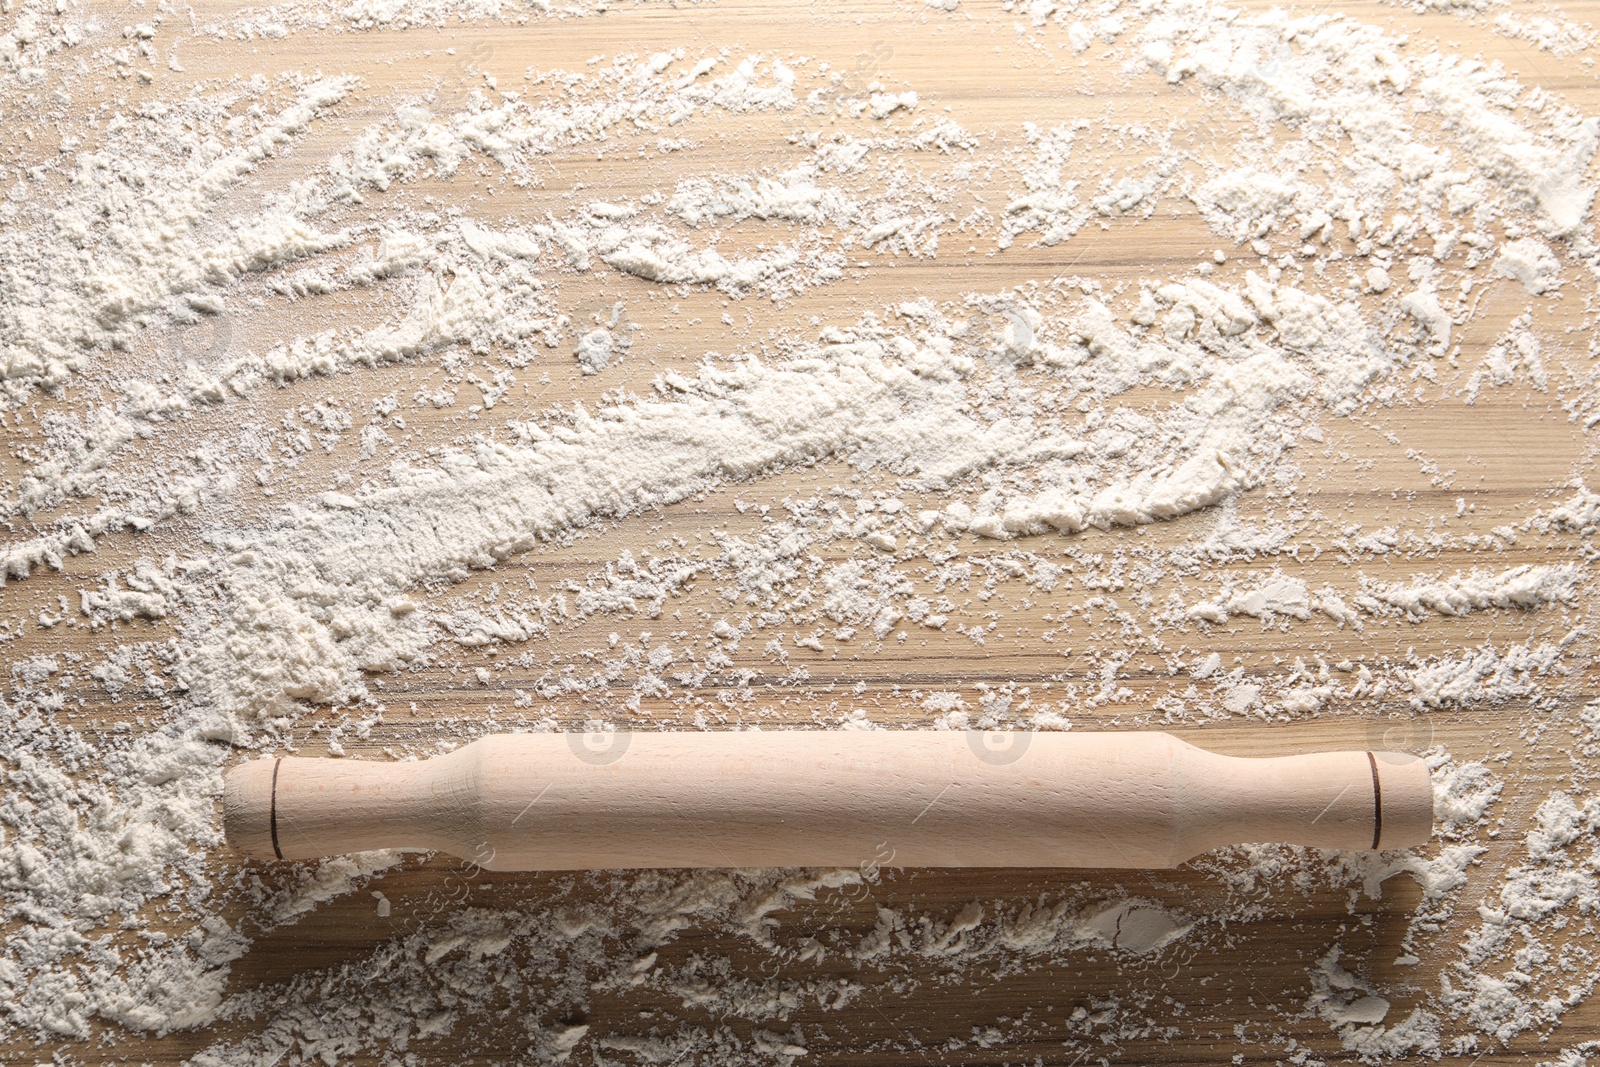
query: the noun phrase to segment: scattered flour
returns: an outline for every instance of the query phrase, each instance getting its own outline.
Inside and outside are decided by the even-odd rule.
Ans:
[[[101,1035],[228,1027],[192,1064],[426,1060],[495,1016],[530,1062],[807,1062],[838,1046],[808,1012],[850,1012],[944,982],[983,984],[1092,959],[1117,987],[1033,1020],[1005,1018],[937,1047],[897,1032],[863,1054],[960,1056],[1046,1033],[1086,1060],[1119,1043],[1184,1040],[1186,1018],[1139,980],[1207,963],[1318,888],[1348,896],[1350,919],[1307,959],[1302,987],[1255,1003],[1239,1056],[1436,1058],[1553,1036],[1600,979],[1586,946],[1600,903],[1592,765],[1600,719],[1567,682],[1588,672],[1598,496],[1575,481],[1566,500],[1476,534],[1463,496],[1447,523],[1359,529],[1315,496],[1314,461],[1365,463],[1355,436],[1402,423],[1427,390],[1483,405],[1513,382],[1562,402],[1586,435],[1594,382],[1551,325],[1595,271],[1590,215],[1600,123],[1501,69],[1343,16],[1189,3],[929,2],[895,16],[996,33],[1239,128],[1217,152],[1106,109],[1050,109],[1017,128],[967,128],[932,85],[899,83],[888,40],[841,66],[800,54],[680,47],[512,74],[490,46],[462,48],[470,94],[383,98],[341,72],[184,82],[179,46],[362,34],[406,54],[431,30],[546,33],[566,17],[627,19],[627,11],[485,0],[278,4],[199,21],[162,5],[122,30],[70,2],[19,0],[0,11],[0,96],[40,118],[0,170],[0,413],[18,438],[1,504],[9,679],[0,706],[1,1033],[72,1063]],[[872,858],[840,871],[640,872],[551,879],[526,907],[478,906],[474,870],[419,902],[400,854],[368,853],[272,872],[220,860],[220,773],[245,750],[415,757],[493,729],[938,726],[992,730],[1201,724],[1240,715],[1280,723],[1323,717],[1386,747],[1427,748],[1461,716],[1498,732],[1431,751],[1441,842],[1405,855],[1248,847],[1206,858],[1181,876],[1141,875],[944,903],[907,892]],[[251,989],[230,981],[255,940],[353,899],[394,935],[342,964]],[[1066,275],[1082,246],[1168,213],[1199,213],[1196,271],[1120,284]],[[861,304],[853,287],[969,248],[1011,265],[1049,249],[1050,267],[1009,289]],[[880,721],[866,685],[817,695],[810,672],[940,640],[953,677],[894,686],[911,719]],[[1590,47],[1592,33],[1556,13],[1427,0],[1562,57]],[[1398,959],[1427,981],[1387,981],[1357,947],[1386,879],[1416,882]],[[545,197],[553,163],[670,157],[676,178]],[[488,690],[486,710],[389,744],[409,685]],[[1582,732],[1562,791],[1533,798],[1502,748],[1539,756]],[[733,130],[771,121],[788,132],[760,164],[697,153]],[[1528,310],[1475,350],[1482,285],[1514,281]],[[674,350],[673,317],[715,307],[728,333],[716,352]],[[1029,685],[985,673],[987,650],[1023,646],[1054,665]],[[588,1013],[596,997],[658,1005],[631,1030]],[[1407,453],[1435,490],[1462,493],[1438,462]],[[1298,1019],[1322,1028],[1326,1044],[1283,1050]],[[1524,830],[1509,867],[1490,854],[1502,828]],[[586,563],[568,562],[516,572],[583,541]],[[1572,1067],[1595,1050],[1570,1041],[1548,1063]],[[625,550],[604,547],[614,528],[648,526]],[[1547,551],[1533,564],[1501,555],[1531,542]]]
[[[1506,243],[1494,263],[1494,269],[1497,274],[1518,282],[1532,295],[1543,294],[1559,285],[1560,262],[1547,245],[1535,239],[1522,239]]]

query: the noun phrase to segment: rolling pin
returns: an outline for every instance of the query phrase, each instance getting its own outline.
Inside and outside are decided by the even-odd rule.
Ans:
[[[224,832],[235,850],[251,858],[296,860],[383,848],[441,850],[491,870],[824,866],[1169,868],[1216,847],[1247,843],[1283,843],[1334,849],[1401,848],[1424,843],[1432,831],[1433,795],[1428,768],[1417,756],[1348,750],[1252,759],[1217,755],[1160,732],[993,733],[948,731],[751,731],[492,735],[427,761],[379,762],[290,757],[257,759],[232,767],[225,779]]]

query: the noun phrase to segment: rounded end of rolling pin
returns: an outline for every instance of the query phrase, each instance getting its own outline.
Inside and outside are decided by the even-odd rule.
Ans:
[[[262,758],[239,764],[226,772],[224,780],[224,833],[228,842],[235,851],[247,857],[263,859],[283,859],[277,842],[274,809],[276,777],[281,760],[277,758]]]
[[[1434,816],[1434,797],[1431,777],[1426,762],[1418,756],[1393,752],[1371,752],[1377,808],[1375,815],[1374,849],[1399,849],[1425,844],[1432,836]]]

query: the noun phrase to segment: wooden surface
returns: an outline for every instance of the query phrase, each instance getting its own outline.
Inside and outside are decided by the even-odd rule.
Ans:
[[[1148,959],[1101,952],[971,961],[956,968],[923,957],[863,968],[841,956],[800,963],[795,945],[810,934],[852,942],[872,931],[880,905],[949,920],[975,901],[1000,910],[1069,894],[1088,900],[1131,893],[1197,914],[1236,899],[1236,859],[1156,873],[883,870],[873,884],[822,891],[775,914],[777,950],[758,950],[719,924],[690,922],[659,950],[662,967],[726,959],[725,981],[858,981],[865,988],[843,1009],[806,1001],[769,1021],[725,1017],[661,990],[570,992],[556,1015],[591,1027],[574,1063],[600,1055],[594,1039],[686,1025],[807,1033],[808,1064],[1219,1063],[1285,1060],[1300,1046],[1333,1061],[1349,1059],[1325,1021],[1303,1012],[1311,968],[1332,944],[1394,999],[1391,1019],[1428,1000],[1448,952],[1406,970],[1391,963],[1420,895],[1410,878],[1389,879],[1378,899],[1325,884],[1261,886],[1252,918]],[[1013,684],[1042,703],[1063,700],[1077,728],[1161,727],[1222,752],[1253,756],[1319,748],[1445,748],[1460,759],[1503,758],[1503,823],[1461,899],[1452,931],[1475,924],[1474,906],[1521,857],[1528,813],[1574,770],[1565,733],[1539,744],[1526,701],[1417,716],[1400,697],[1349,702],[1288,723],[1220,712],[1168,722],[1156,702],[1174,686],[1166,659],[1138,650],[1118,667],[1114,700],[1097,699],[1104,656],[1127,642],[1102,598],[1119,595],[1113,563],[1136,567],[1142,548],[1175,545],[1219,521],[1208,511],[1151,527],[1001,543],[962,538],[960,550],[979,564],[1019,549],[1074,561],[1079,583],[1043,598],[1017,580],[956,591],[952,623],[1000,623],[979,645],[953,625],[893,643],[823,641],[823,651],[791,646],[782,664],[746,640],[729,670],[750,670],[749,690],[717,683],[625,710],[635,675],[567,706],[541,700],[526,716],[571,729],[596,716],[631,726],[839,726],[853,708],[886,726],[927,723],[913,693]],[[1111,68],[1017,45],[1013,18],[967,1],[962,20],[874,2],[836,8],[747,4],[623,7],[601,18],[501,27],[292,36],[284,41],[183,41],[181,74],[157,68],[151,83],[106,82],[123,108],[216,78],[314,68],[361,73],[366,85],[267,178],[270,185],[302,175],[408,91],[432,87],[440,108],[461,102],[485,71],[510,87],[529,69],[581,68],[588,57],[674,48],[803,53],[922,94],[926,113],[944,111],[995,146],[1020,142],[1022,121],[1051,125],[1083,115],[1174,126],[1174,141],[1200,160],[1225,157],[1239,118],[1193,87],[1122,81]],[[1226,566],[1241,571],[1279,567],[1310,585],[1582,558],[1581,538],[1526,535],[1492,553],[1402,551],[1354,560],[1336,547],[1347,529],[1489,534],[1563,498],[1574,472],[1593,467],[1593,444],[1550,396],[1516,384],[1463,407],[1440,382],[1417,402],[1324,421],[1325,445],[1297,450],[1293,490],[1267,485],[1237,500],[1239,523],[1266,521],[1296,508],[1322,515],[1297,539],[1304,551]],[[863,311],[922,295],[944,302],[1073,273],[1114,284],[1183,274],[1220,244],[1185,199],[1167,196],[1153,219],[1107,219],[1060,246],[970,251],[951,233],[936,258],[877,257],[843,281],[778,302],[695,290],[663,293],[611,271],[556,276],[564,305],[593,310],[622,298],[639,333],[628,362],[601,380],[527,375],[506,404],[532,414],[695,365],[705,352],[763,347],[768,333],[810,320],[849,324]],[[341,731],[348,709],[313,708],[292,730],[303,755],[322,754],[332,734],[353,754],[382,758],[386,748],[422,751],[525,721],[514,700],[546,671],[590,663],[614,639],[697,648],[726,607],[710,579],[691,583],[658,618],[604,616],[563,626],[530,646],[539,665],[500,668],[488,654],[450,647],[430,666],[380,680],[389,712],[362,738]],[[629,875],[489,874],[442,857],[413,860],[261,937],[231,971],[232,993],[347,964],[458,905],[561,909],[626,891]],[[1270,627],[1251,617],[1170,638],[1185,663],[1213,650],[1247,675],[1279,675],[1292,661],[1396,661],[1561,635],[1594,622],[1592,589],[1578,608],[1525,614],[1495,610],[1423,623],[1374,619],[1359,633],[1321,618]],[[497,586],[553,588],[603,570],[625,547],[707,545],[710,532],[759,532],[765,505],[847,484],[868,491],[894,482],[826,465],[718,490],[590,537],[529,552],[435,594],[482,598]],[[552,156],[542,187],[513,194],[471,169],[370,197],[364,214],[431,194],[509,219],[670,186],[679,164],[622,140],[602,161],[585,151]],[[1338,5],[1346,13],[1498,61],[1588,113],[1600,112],[1600,88],[1589,68],[1489,33],[1487,24],[1366,3]],[[693,173],[775,170],[802,155],[786,138],[801,122],[792,116],[720,114],[697,119]],[[192,545],[210,515],[145,534],[110,537],[100,551],[3,590],[6,613],[32,611],[120,564]],[[250,414],[269,422],[331,390],[354,408],[442,380],[437,365],[421,362],[258,393]],[[171,1062],[256,1025],[244,1022],[160,1036],[109,1031],[109,1044],[70,1047],[82,1062]],[[527,1049],[515,1024],[487,1017],[412,1050],[464,1063],[518,1062]],[[389,310],[315,298],[234,321],[233,344],[358,317],[381,321]],[[1503,1047],[1486,1041],[1471,1063],[1518,1064],[1600,1034],[1593,1000],[1571,1011],[1551,1045],[1529,1032]],[[1493,283],[1460,338],[1465,369],[1531,301],[1510,282]],[[1160,1019],[1169,1029],[1115,1038],[1086,1056],[1069,1022],[1074,1007],[1096,1010],[1114,998],[1128,1019]],[[92,733],[122,720],[158,720],[161,708],[132,699],[67,709],[67,720]],[[420,446],[472,432],[460,407],[411,413]],[[108,634],[36,629],[6,655],[93,648]],[[1538,301],[1533,312],[1547,336],[1582,321],[1583,280],[1561,302]],[[1005,193],[1005,176],[975,181],[942,210],[952,219]],[[295,479],[316,488],[355,461],[351,445],[302,465]],[[1561,682],[1571,708],[1596,697],[1600,679],[1587,659],[1582,673]],[[245,489],[227,522],[249,523],[294,492],[273,499]],[[136,641],[171,634],[169,624],[136,620],[109,636]],[[1105,143],[1084,157],[1122,166],[1145,151]],[[55,1051],[24,1041],[0,1052],[3,1062],[30,1063]],[[14,449],[27,444],[47,403],[7,429]],[[1236,283],[1257,260],[1236,254],[1210,280]],[[209,419],[238,419],[233,410],[196,414],[182,438],[202,440]],[[55,148],[5,135],[15,159]],[[1578,340],[1556,363],[1592,369]],[[1567,4],[1569,18],[1593,20],[1600,4]],[[291,875],[262,865],[249,872],[271,886]],[[393,912],[379,918],[369,888],[386,893]],[[1173,589],[1170,576],[1145,587],[1159,600]],[[763,237],[730,231],[724,250]],[[1049,617],[1080,609],[1066,629]]]

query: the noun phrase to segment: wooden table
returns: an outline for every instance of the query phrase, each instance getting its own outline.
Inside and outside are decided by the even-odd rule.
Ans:
[[[537,696],[540,675],[593,662],[611,646],[646,641],[703,654],[710,624],[731,611],[711,575],[687,583],[657,617],[602,615],[556,627],[546,638],[493,651],[443,646],[431,666],[381,678],[384,717],[357,737],[360,709],[308,708],[290,732],[304,754],[319,754],[334,735],[352,756],[428,750],[494,729],[547,721],[571,730],[594,716],[637,729],[703,726],[840,727],[853,711],[882,727],[929,723],[928,693],[955,692],[976,712],[982,684],[1063,708],[1074,728],[1166,728],[1221,752],[1261,755],[1297,748],[1441,745],[1459,760],[1491,759],[1507,790],[1491,816],[1504,821],[1419,965],[1393,963],[1422,895],[1412,878],[1390,878],[1376,899],[1294,861],[1283,877],[1251,885],[1233,854],[1166,872],[869,870],[869,879],[783,899],[763,942],[719,915],[688,915],[653,947],[656,962],[638,987],[609,983],[575,955],[540,956],[516,938],[497,959],[529,985],[409,1046],[435,1063],[525,1063],[532,1016],[545,1037],[586,1024],[571,1062],[784,1062],[802,1044],[801,1063],[1252,1063],[1349,1059],[1328,1023],[1305,1009],[1315,967],[1329,951],[1391,1001],[1390,1022],[1431,1001],[1478,904],[1521,859],[1530,812],[1558,786],[1588,777],[1568,727],[1598,687],[1585,636],[1565,659],[1575,672],[1546,683],[1560,708],[1533,712],[1530,699],[1415,715],[1401,692],[1282,719],[1165,703],[1211,651],[1246,678],[1281,679],[1291,664],[1401,662],[1594,630],[1593,585],[1570,607],[1368,622],[1360,631],[1325,618],[1193,624],[1164,634],[1165,657],[1113,615],[1113,600],[1142,618],[1173,592],[1194,601],[1202,577],[1134,575],[1152,556],[1216,526],[1216,509],[1152,526],[998,542],[963,536],[955,545],[974,571],[942,631],[912,626],[904,642],[821,637],[818,650],[788,641],[781,663],[754,633],[731,655],[750,680],[645,696],[628,712],[638,671],[567,702]],[[184,18],[169,18],[153,39],[163,57],[176,41],[183,71],[148,62],[151,79],[86,76],[80,99],[128,108],[232,77],[316,68],[360,74],[363,86],[257,181],[269,189],[304,175],[405,96],[426,91],[443,111],[486,82],[537,93],[523,72],[582,68],[589,58],[681,48],[823,58],[851,80],[921,93],[917,115],[948,115],[982,137],[984,156],[1022,142],[1022,122],[1142,123],[1168,131],[1196,175],[1244,129],[1238,115],[1189,84],[1170,89],[1149,75],[1125,81],[1099,45],[1083,55],[1029,46],[1028,19],[967,0],[953,15],[909,4],[619,6],[602,17],[221,41],[188,36]],[[1459,365],[1403,403],[1321,421],[1325,443],[1294,452],[1299,475],[1243,494],[1231,508],[1240,528],[1311,512],[1282,552],[1219,564],[1208,575],[1278,569],[1312,587],[1585,559],[1593,538],[1526,532],[1492,550],[1399,548],[1384,555],[1338,550],[1346,530],[1492,535],[1567,497],[1574,473],[1594,469],[1595,440],[1527,382],[1485,391],[1473,407],[1450,395],[1513,317],[1531,305],[1538,329],[1566,346],[1547,353],[1552,377],[1593,374],[1580,324],[1589,282],[1578,278],[1559,301],[1535,300],[1507,280],[1487,285],[1477,314],[1458,331]],[[937,257],[868,256],[841,281],[779,301],[657,286],[613,271],[550,272],[563,304],[591,317],[621,300],[637,334],[627,360],[603,376],[525,373],[494,415],[600,403],[618,386],[643,392],[662,371],[692,371],[706,351],[773,350],[771,330],[855,322],[861,313],[924,295],[940,302],[1077,275],[1114,287],[1185,274],[1221,244],[1230,254],[1209,280],[1236,284],[1259,260],[1209,231],[1188,199],[1167,195],[1153,217],[1101,219],[1055,248],[946,233]],[[476,908],[636,919],[643,900],[692,876],[487,874],[445,858],[411,858],[260,937],[231,970],[229,993],[259,990],[276,1006],[293,978],[365,983],[373,954]],[[789,136],[804,129],[905,130],[909,116],[874,125],[789,113],[698,117],[692,153],[657,154],[654,134],[550,156],[537,189],[511,189],[490,166],[401,184],[348,212],[354,222],[430,195],[485,219],[525,219],[667,187],[680,175],[780,170],[807,155]],[[894,490],[895,478],[827,463],[718,490],[590,536],[526,553],[429,595],[467,600],[533,584],[545,592],[603,571],[625,547],[686,555],[713,548],[710,535],[755,536],[793,500],[844,488]],[[1131,895],[1197,918],[1197,930],[1160,953],[1011,948],[941,955],[939,931],[981,915],[971,940],[1031,907],[1075,910]],[[328,456],[312,454],[272,498],[246,486],[229,516],[203,515],[143,534],[108,537],[98,552],[4,589],[7,615],[28,614],[145,555],[199,550],[204,527],[249,521],[357,464],[348,441]],[[1588,113],[1600,109],[1600,90],[1589,68],[1490,33],[1490,23],[1358,2],[1345,13],[1502,64]],[[248,414],[268,424],[330,392],[354,411],[446,381],[436,359],[257,392]],[[80,1062],[170,1062],[261,1029],[264,1016],[159,1036],[107,1029],[107,1042],[61,1046]],[[229,315],[232,346],[345,320],[383,321],[394,309],[333,296]],[[171,620],[138,620],[104,631],[34,629],[6,650],[11,658],[172,636]],[[1593,1001],[1572,1010],[1547,1044],[1535,1032],[1477,1048],[1473,1064],[1526,1063],[1600,1034]],[[1020,551],[1072,564],[1073,583],[1047,595],[1010,576],[985,587],[984,573]],[[283,889],[299,872],[260,866],[238,873],[225,851],[213,861],[231,919],[252,916],[245,882]],[[406,412],[417,449],[479,430],[461,404]],[[1000,202],[1014,176],[992,171],[955,190],[940,211],[952,220]],[[1124,167],[1155,150],[1090,130],[1073,164]],[[132,697],[66,713],[89,732],[163,713]],[[913,945],[864,961],[843,950],[871,935],[885,908],[899,916]],[[700,1028],[723,1052],[637,1051],[684,1028]],[[897,547],[906,571],[921,573],[949,537]],[[13,450],[36,438],[48,401],[8,425]],[[769,876],[716,874],[731,899],[749,901]],[[734,1010],[707,990],[771,993],[770,1008]],[[13,162],[56,150],[55,146],[0,131]],[[14,1040],[0,1061],[31,1064],[56,1049]],[[828,541],[815,554],[830,563],[867,552],[858,542]],[[645,942],[635,930],[617,929],[604,942],[617,959]],[[445,1000],[461,954],[430,964]],[[154,8],[107,8],[111,25],[153,18]],[[772,227],[752,237],[730,229],[720,247],[783,236]],[[228,13],[209,0],[194,9],[201,25]],[[347,1062],[406,1062],[395,1049]],[[929,157],[928,171],[946,174],[952,159]],[[994,621],[980,643],[962,631]],[[1580,22],[1597,8],[1566,5]],[[809,937],[826,950],[802,959]]]

